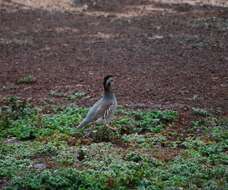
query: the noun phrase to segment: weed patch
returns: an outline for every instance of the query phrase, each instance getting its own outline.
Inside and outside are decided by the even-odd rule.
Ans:
[[[116,131],[110,129],[103,125],[94,124],[85,129],[76,129],[75,127],[87,113],[87,108],[69,107],[57,110],[53,113],[47,114],[23,101],[11,96],[1,108],[0,117],[1,129],[0,148],[0,180],[8,179],[4,189],[10,190],[31,189],[84,189],[95,190],[118,189],[154,189],[158,190],[169,189],[225,189],[227,184],[227,153],[228,125],[227,120],[217,118],[200,109],[193,110],[199,119],[192,122],[191,136],[183,138],[180,134],[175,132],[176,140],[169,140],[169,134],[165,131],[170,127],[174,126],[179,114],[173,111],[147,110],[149,111],[118,109],[117,115],[112,124]],[[170,159],[163,159],[160,155],[167,157],[174,151],[178,152]],[[201,129],[200,133],[196,132],[197,127]]]
[[[27,75],[21,78],[16,81],[16,84],[32,84],[36,82],[36,79],[31,75]]]

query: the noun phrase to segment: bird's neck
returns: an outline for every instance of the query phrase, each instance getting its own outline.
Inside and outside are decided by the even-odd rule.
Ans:
[[[114,96],[113,95],[113,92],[111,87],[107,88],[104,88],[104,95],[110,97]]]

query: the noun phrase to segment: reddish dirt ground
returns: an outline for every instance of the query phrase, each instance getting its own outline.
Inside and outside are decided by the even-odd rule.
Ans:
[[[56,103],[65,102],[64,97],[54,98],[49,95],[51,90],[63,92],[84,91],[90,96],[77,101],[76,104],[90,106],[102,92],[102,78],[108,74],[116,75],[114,88],[120,105],[135,107],[151,107],[172,108],[184,110],[193,107],[201,107],[227,115],[228,108],[228,8],[211,6],[194,6],[186,4],[169,4],[135,0],[127,1],[120,6],[110,3],[111,7],[106,3],[103,7],[99,5],[86,7],[85,11],[79,12],[57,11],[49,11],[42,9],[25,9],[19,4],[3,4],[11,1],[3,0],[0,13],[0,98],[12,95],[28,98],[38,104],[46,100],[52,99]],[[17,80],[26,75],[32,75],[37,80],[32,84],[16,84]],[[13,7],[15,11],[9,11]],[[140,9],[142,5],[146,6]]]

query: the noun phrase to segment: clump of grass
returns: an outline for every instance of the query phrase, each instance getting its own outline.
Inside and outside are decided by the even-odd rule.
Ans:
[[[76,161],[76,156],[75,152],[73,152],[67,149],[66,149],[62,151],[54,158],[54,161],[57,161],[55,162],[62,166],[72,166]]]
[[[146,131],[158,133],[165,128],[165,127],[167,123],[175,121],[177,118],[178,117],[177,112],[173,111],[148,111],[146,112],[142,111],[140,112],[133,112],[132,114],[134,118],[134,122],[137,127],[136,130],[137,132],[141,132]]]
[[[228,20],[227,18],[213,17],[206,17],[208,18],[203,18],[195,19],[190,23],[191,25],[192,26],[196,28],[203,28],[208,30],[215,29],[219,31],[220,31],[224,32],[228,30]]]
[[[21,78],[16,81],[16,84],[32,84],[36,82],[36,79],[33,75],[29,74],[31,75],[27,75]]]
[[[125,158],[126,160],[135,162],[139,162],[143,160],[142,156],[137,153],[131,152],[132,153],[128,153]]]
[[[23,170],[27,170],[28,169],[30,164],[31,164],[31,160],[27,159],[23,159],[19,160],[16,158],[9,155],[5,156],[1,156],[0,161],[0,178],[3,177],[12,177],[22,173]]]
[[[62,111],[52,115],[48,115],[44,116],[39,113],[36,109],[26,102],[21,100],[16,97],[10,97],[7,101],[5,106],[0,109],[0,125],[1,123],[0,129],[2,132],[0,136],[14,136],[21,140],[27,140],[34,139],[38,137],[46,137],[51,136],[58,131],[66,134],[71,135],[73,131],[73,126],[78,124],[79,122],[86,113],[86,109],[70,107]]]
[[[201,108],[197,108],[193,107],[192,109],[192,113],[195,115],[206,117],[211,115],[209,113],[207,110]]]
[[[165,136],[161,135],[154,135],[154,136],[142,134],[131,134],[127,135],[124,135],[121,137],[124,143],[125,142],[130,144],[134,144],[135,146],[143,148],[143,147],[150,148],[154,146],[154,145],[158,145],[160,146],[166,143],[167,139]]]
[[[74,93],[67,96],[68,101],[69,100],[73,100],[80,99],[86,95],[86,93],[84,92],[74,92]]]
[[[95,129],[91,131],[90,137],[92,138],[94,142],[109,142],[115,139],[119,138],[119,136],[118,132],[116,132],[104,125],[100,125],[95,128]]]
[[[30,118],[31,119],[36,114],[36,110],[32,108],[32,106],[25,101],[18,98],[14,96],[10,96],[12,97],[8,97],[5,101],[5,105],[0,108],[0,130],[2,130],[2,131],[2,135],[4,132],[3,130],[6,129],[10,128],[12,125],[12,123],[17,122],[17,121]]]
[[[49,93],[50,96],[55,97],[64,97],[67,95],[65,93],[54,90],[51,90]]]
[[[32,115],[36,113],[36,110],[27,102],[26,101],[19,98],[15,96],[11,96],[7,98],[6,97],[4,104],[5,104],[0,110],[1,111],[0,113],[5,114],[7,115],[9,119],[16,120],[22,118],[28,117],[32,117]]]
[[[68,100],[75,100],[83,98],[86,94],[85,92],[77,92],[79,91],[71,93],[66,93],[56,90],[51,90],[49,94],[49,95],[53,97],[58,97],[56,98],[61,97],[62,97]]]

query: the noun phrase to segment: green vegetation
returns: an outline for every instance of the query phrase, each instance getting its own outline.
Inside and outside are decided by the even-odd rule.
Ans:
[[[192,112],[200,117],[200,121],[192,121],[192,128],[188,130],[185,137],[175,131],[178,117],[178,113],[174,111],[167,111],[151,110],[145,111],[139,110],[135,111],[122,109],[118,110],[112,126],[118,130],[114,131],[102,125],[93,125],[83,130],[74,127],[80,122],[87,112],[86,108],[72,107],[62,108],[50,114],[44,114],[41,109],[35,108],[27,103],[15,97],[9,97],[0,110],[0,187],[2,181],[7,181],[2,188],[8,190],[35,189],[63,189],[98,190],[117,189],[121,190],[128,189],[150,190],[177,189],[212,189],[226,189],[228,174],[227,166],[228,162],[227,150],[228,146],[228,123],[227,118],[217,118],[200,109],[196,109]],[[196,132],[198,128],[201,132]]]
[[[78,92],[78,91],[70,93],[68,93],[70,92],[66,93],[56,90],[51,90],[49,94],[50,96],[55,97],[62,97],[68,100],[75,100],[80,99],[86,96],[86,93],[84,92]]]
[[[16,81],[17,84],[31,84],[36,82],[36,79],[31,75],[27,75],[21,78]]]
[[[85,96],[87,94],[84,92],[75,92],[71,94],[66,97],[70,100],[74,100],[79,99]]]
[[[205,116],[205,117],[210,115],[207,111],[201,108],[194,108],[193,106],[192,110],[193,114],[201,116]]]
[[[204,28],[209,30],[214,29],[218,30],[219,31],[223,32],[228,30],[228,20],[227,18],[211,17],[205,17],[207,18],[203,18],[193,19],[195,20],[191,21],[191,25],[196,28]]]

